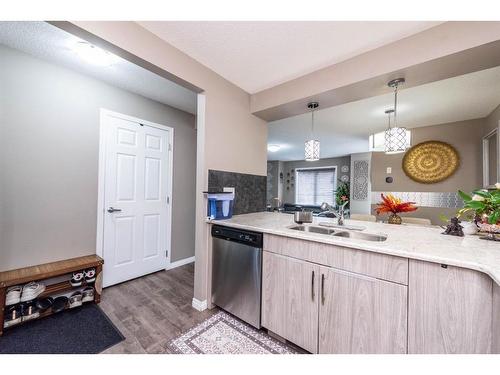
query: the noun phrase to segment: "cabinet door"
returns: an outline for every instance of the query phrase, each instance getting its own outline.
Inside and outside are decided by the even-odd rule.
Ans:
[[[319,287],[319,266],[306,262],[270,253],[264,251],[263,265],[262,325],[271,331],[283,337],[297,345],[313,353],[317,353],[318,333],[318,309]]]
[[[484,274],[473,270],[427,262],[414,260],[410,260],[409,275],[409,353],[414,354],[424,353],[428,354],[449,353],[463,354],[474,353],[489,353],[491,342],[492,318],[492,280]]]
[[[402,285],[326,267],[320,267],[320,282],[319,353],[343,353],[354,354],[377,353],[407,353],[407,287]]]

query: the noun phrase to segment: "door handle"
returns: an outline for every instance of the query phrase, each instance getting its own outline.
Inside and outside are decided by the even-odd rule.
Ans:
[[[314,289],[315,277],[315,273],[313,269],[312,274],[312,281],[311,285],[312,285],[311,289],[311,293],[312,301],[314,301],[315,295]]]
[[[321,276],[321,299],[322,305],[324,305],[325,299],[324,290],[324,286],[325,276],[323,273]]]
[[[115,208],[111,207],[110,206],[107,210],[108,213],[120,212],[123,210]]]

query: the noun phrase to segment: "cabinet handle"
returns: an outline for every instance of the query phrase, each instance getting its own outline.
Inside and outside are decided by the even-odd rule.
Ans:
[[[324,286],[325,276],[323,273],[321,276],[321,297],[322,305],[324,305],[325,299],[324,290]]]
[[[312,285],[311,289],[311,293],[312,301],[314,301],[315,295],[314,289],[315,277],[315,273],[313,269],[312,274],[312,281],[311,285]]]

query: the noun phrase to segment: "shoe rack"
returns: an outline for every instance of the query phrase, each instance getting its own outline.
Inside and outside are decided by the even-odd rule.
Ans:
[[[102,270],[104,262],[103,259],[96,255],[90,255],[61,261],[43,264],[4,272],[0,272],[0,336],[2,336],[5,329],[11,329],[22,323],[17,324],[11,327],[4,328],[5,308],[7,289],[12,286],[25,284],[32,281],[43,282],[46,286],[45,290],[39,297],[47,296],[69,292],[75,289],[71,284],[69,279],[50,284],[47,280],[64,276],[80,270],[92,268],[96,268],[96,279],[93,284],[94,288],[94,303],[99,303],[101,298],[102,286]],[[33,321],[53,314],[50,309],[40,314],[38,318],[32,319]],[[83,282],[82,286],[87,285]]]

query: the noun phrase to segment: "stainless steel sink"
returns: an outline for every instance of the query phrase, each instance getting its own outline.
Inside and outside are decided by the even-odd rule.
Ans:
[[[323,234],[327,235],[331,235],[337,232],[333,229],[324,227],[307,225],[309,226],[301,225],[294,225],[287,228],[290,229],[305,232]]]
[[[354,232],[340,231],[342,232],[337,232],[333,234],[333,236],[349,238],[369,241],[382,242],[386,240],[387,236],[383,235],[379,235],[366,233]]]

